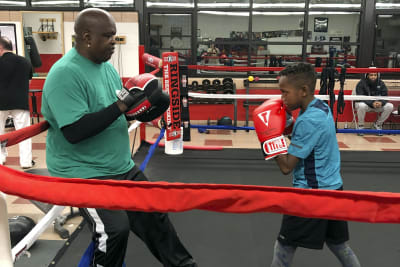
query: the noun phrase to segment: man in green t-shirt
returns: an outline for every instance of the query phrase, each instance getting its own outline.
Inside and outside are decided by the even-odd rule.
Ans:
[[[166,99],[149,75],[132,79],[133,89],[123,88],[119,75],[108,61],[114,52],[116,28],[115,22],[109,13],[100,9],[90,8],[82,11],[76,19],[74,28],[76,36],[76,45],[51,68],[43,88],[42,113],[50,125],[46,141],[46,159],[48,169],[52,176],[143,181],[147,181],[146,177],[133,162],[130,152],[126,115],[130,118],[146,121],[158,116],[165,111],[165,105],[159,104]],[[197,266],[192,257],[182,244],[167,214],[85,208],[81,208],[81,213],[91,226],[95,247],[92,266],[119,267],[123,265],[130,230],[139,236],[146,244],[157,259],[165,266],[178,266],[193,267]],[[121,93],[117,96],[115,91],[120,89]]]

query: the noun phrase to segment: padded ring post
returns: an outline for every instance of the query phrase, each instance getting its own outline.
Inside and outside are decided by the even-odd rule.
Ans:
[[[9,229],[8,220],[7,206],[5,198],[5,196],[1,191],[0,194],[0,266],[5,267],[13,267],[13,265],[11,253],[11,245]]]

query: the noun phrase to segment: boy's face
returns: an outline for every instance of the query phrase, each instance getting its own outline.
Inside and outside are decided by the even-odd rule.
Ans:
[[[306,96],[306,91],[305,93],[306,88],[298,88],[296,87],[294,82],[291,82],[289,78],[286,76],[281,76],[279,80],[279,85],[281,93],[281,98],[284,104],[290,110],[294,110],[301,107],[302,102],[305,96]]]

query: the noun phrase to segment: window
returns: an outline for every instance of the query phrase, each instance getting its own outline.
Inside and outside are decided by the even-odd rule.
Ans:
[[[133,7],[134,3],[134,0],[84,0],[84,6],[87,7],[89,6],[94,7]]]
[[[358,42],[358,36],[360,16],[359,12],[318,12],[314,11],[310,13],[308,21],[308,29],[312,32],[309,41],[323,42],[336,41],[340,40],[340,38],[344,40],[345,39],[349,42]]]
[[[379,9],[400,9],[400,0],[376,0],[376,8]]]
[[[203,0],[199,0],[198,3],[198,7],[201,8],[248,8],[250,7],[249,0]]]
[[[303,42],[304,12],[253,12],[253,30],[252,39],[258,41],[265,41],[272,42],[276,41],[281,42]]]
[[[366,11],[368,15],[374,6],[362,6],[362,0],[298,0],[231,0],[176,0],[161,2],[161,0],[151,0],[147,2],[147,7],[154,8],[167,7],[177,9],[178,7],[187,8],[189,13],[196,12],[194,15],[197,20],[197,26],[188,38],[183,36],[180,42],[169,37],[161,37],[162,43],[175,47],[180,47],[184,50],[195,44],[192,48],[197,57],[197,64],[218,65],[226,65],[226,61],[220,57],[232,57],[234,66],[257,66],[265,64],[264,54],[280,57],[283,65],[299,61],[315,54],[322,58],[329,57],[329,53],[339,54],[346,55],[346,62],[356,67],[356,55],[358,47],[365,48],[365,42],[360,45],[360,28],[361,12]],[[376,0],[377,5],[390,1],[393,5],[400,4],[400,0]],[[340,55],[334,63],[340,64]],[[161,42],[152,39],[152,44]],[[190,45],[183,47],[182,43]]]
[[[307,62],[313,64],[317,67],[324,67],[330,64],[327,63],[333,64],[334,66],[341,65],[346,63],[352,66],[356,66],[356,58],[357,46],[343,45],[332,45],[314,44],[307,46]]]
[[[361,6],[361,0],[345,0],[338,2],[340,1],[334,0],[310,0],[310,4],[309,5],[310,9],[317,8],[341,8],[345,9],[354,8],[360,8]]]
[[[22,7],[26,6],[26,1],[24,0],[1,0],[0,3],[1,6],[15,6]]]
[[[378,15],[377,22],[376,40],[375,51],[375,65],[379,67],[383,67],[396,68],[400,67],[400,39],[399,35],[400,21],[400,15],[399,14],[395,15]]]
[[[250,66],[255,67],[285,67],[296,62],[302,62],[302,45],[273,45],[269,44],[267,45],[253,45],[251,51],[251,59]],[[270,74],[278,73],[276,72],[269,71],[267,72],[254,72],[253,74],[257,75]]]
[[[31,2],[33,7],[55,7],[53,6],[60,7],[79,7],[79,0],[32,0]]]
[[[254,8],[305,8],[305,4],[304,0],[303,1],[287,0],[280,0],[276,1],[270,0],[254,0],[253,5]]]
[[[249,39],[248,32],[249,12],[235,12],[213,11],[200,11],[198,14],[198,26],[200,33],[199,41],[203,42],[207,42],[211,41],[215,42],[228,41],[243,41]]]
[[[235,12],[213,11],[198,11],[198,26],[199,30],[198,39],[198,53],[202,53],[201,63],[211,65],[219,65],[223,64],[219,58],[223,54],[229,57],[234,57],[238,59],[235,63],[243,65],[247,65],[248,45],[249,36],[248,32],[249,18],[249,12]]]
[[[160,57],[162,53],[172,51],[179,52],[180,56],[180,59],[186,63],[190,63],[191,51],[191,14],[158,14],[154,13],[150,15],[150,32],[149,36],[150,40],[150,53],[155,56]]]
[[[193,8],[194,6],[194,1],[192,0],[170,0],[172,1],[164,0],[165,1],[159,0],[149,0],[151,1],[146,1],[146,6],[152,8]]]

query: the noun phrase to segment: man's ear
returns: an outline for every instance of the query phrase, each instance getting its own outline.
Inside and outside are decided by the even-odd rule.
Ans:
[[[86,31],[82,33],[82,38],[86,43],[90,43],[91,39],[91,35],[89,31]]]

